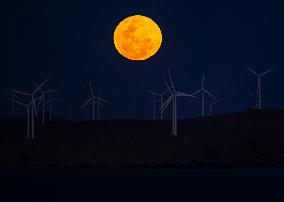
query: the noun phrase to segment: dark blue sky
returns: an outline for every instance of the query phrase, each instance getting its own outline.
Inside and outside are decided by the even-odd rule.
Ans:
[[[266,70],[265,65],[278,65],[277,70],[263,79],[263,93],[264,99],[269,99],[268,106],[284,106],[284,2],[280,0],[254,1],[214,1],[210,0],[180,1],[88,1],[84,0],[44,1],[23,1],[17,0],[4,3],[0,3],[1,29],[0,91],[1,95],[6,94],[14,85],[17,89],[29,91],[33,88],[32,81],[40,82],[46,78],[50,78],[49,87],[63,89],[57,96],[62,102],[55,107],[58,115],[73,119],[81,119],[91,117],[87,109],[83,110],[79,107],[90,95],[88,84],[91,80],[95,83],[95,92],[102,92],[104,97],[111,102],[104,107],[103,118],[152,118],[152,108],[147,108],[152,97],[144,91],[149,88],[160,92],[165,88],[161,79],[167,76],[167,70],[170,69],[177,89],[183,92],[195,92],[200,86],[202,74],[206,74],[206,88],[223,101],[216,108],[216,113],[225,113],[243,110],[254,104],[249,94],[255,92],[256,80],[244,67],[253,64],[256,71]],[[118,54],[113,45],[113,33],[116,26],[122,19],[135,14],[140,14],[152,18],[161,28],[163,35],[163,43],[158,53],[147,61],[129,61]],[[178,117],[188,117],[200,115],[200,101],[181,97],[178,101]],[[0,114],[7,114],[11,110],[8,101],[1,99]],[[18,112],[24,113],[23,109],[17,108]]]

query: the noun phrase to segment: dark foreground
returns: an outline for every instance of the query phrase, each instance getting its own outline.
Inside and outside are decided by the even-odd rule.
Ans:
[[[38,202],[47,201],[82,201],[86,202],[101,201],[105,201],[158,202],[207,201],[241,202],[245,201],[254,202],[279,202],[284,200],[283,190],[284,180],[284,169],[245,169],[211,170],[186,170],[132,169],[100,169],[25,169],[1,170],[0,175],[1,180],[0,201],[34,201]]]
[[[189,168],[193,169],[200,168],[284,168],[284,110],[268,110],[256,111],[252,110],[239,113],[208,117],[178,120],[178,137],[171,136],[171,120],[160,121],[138,120],[114,120],[79,122],[72,122],[60,120],[49,122],[42,126],[40,120],[36,121],[35,140],[26,139],[26,123],[24,118],[6,118],[0,119],[0,168],[81,168],[112,167]]]

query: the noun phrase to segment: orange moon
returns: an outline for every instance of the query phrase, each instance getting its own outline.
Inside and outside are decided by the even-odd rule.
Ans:
[[[126,18],[118,24],[114,32],[114,37],[113,35],[114,43],[115,47],[120,54],[126,58],[132,60],[145,60],[156,54],[160,47],[162,42],[162,34],[160,29],[158,25],[151,19],[145,16],[139,15],[135,15]]]

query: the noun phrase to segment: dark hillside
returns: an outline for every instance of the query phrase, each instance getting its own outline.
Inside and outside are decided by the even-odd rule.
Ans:
[[[178,137],[172,137],[171,132],[171,121],[123,120],[114,120],[79,122],[58,121],[50,122],[42,127],[38,120],[34,140],[26,139],[26,122],[25,117],[12,118],[4,117],[0,119],[0,163],[2,167],[19,166],[97,166],[105,165],[114,166],[167,166],[206,167],[284,167],[284,110],[276,110],[249,111],[239,113],[200,118],[183,119],[178,121]]]

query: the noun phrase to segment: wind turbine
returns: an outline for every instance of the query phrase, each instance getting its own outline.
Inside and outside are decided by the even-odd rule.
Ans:
[[[26,108],[27,116],[27,138],[30,138],[30,123],[31,125],[31,138],[34,139],[34,125],[35,127],[34,120],[34,116],[35,108],[33,107],[33,103],[35,102],[40,99],[41,99],[41,96],[37,98],[33,101],[29,102],[31,103],[25,104],[22,102],[18,100],[15,100],[15,104],[16,103]],[[30,118],[30,112],[31,114],[31,121]]]
[[[49,104],[49,119],[51,122],[52,118],[52,102],[58,102],[60,101],[54,98],[50,97],[49,97],[47,101],[46,100],[45,105]]]
[[[15,91],[14,93],[12,89],[11,92],[11,93],[2,97],[6,98],[10,98],[10,99],[12,102],[12,115],[15,116],[15,99],[19,99],[20,98],[16,95]]]
[[[212,116],[213,114],[213,106],[221,102],[221,100],[216,100],[218,101],[211,102],[205,101],[207,102],[205,103],[209,105],[209,115]]]
[[[52,89],[44,91],[43,92],[42,88],[39,88],[39,92],[40,92],[42,96],[42,100],[40,100],[42,103],[42,123],[44,126],[45,120],[45,106],[46,104],[45,99],[45,95],[47,94],[51,95],[49,94],[59,91],[59,89]],[[38,85],[34,82],[35,87],[38,87]]]
[[[164,103],[164,97],[163,99],[164,94],[168,92],[168,90],[167,88],[164,92],[160,93],[159,93],[149,90],[146,91],[151,94],[153,99],[151,103],[150,104],[154,103],[153,104],[154,109],[154,114],[153,116],[155,121],[156,113],[156,102],[159,102],[160,104],[160,109],[161,109]],[[160,110],[160,118],[162,121],[163,117],[163,112],[164,111]],[[156,100],[156,97],[159,97],[159,100]]]
[[[97,120],[100,120],[100,107],[104,107],[103,103],[101,102],[109,102],[106,100],[101,98],[99,94],[99,96],[94,96],[93,87],[92,88],[92,84],[90,81],[89,85],[90,85],[91,96],[82,106],[82,108],[86,106],[88,104],[92,104],[92,120],[96,119],[95,118],[95,104],[97,104]]]
[[[258,102],[258,106],[257,104],[258,109],[262,109],[262,91],[261,80],[262,76],[263,76],[273,71],[274,70],[276,69],[274,68],[273,68],[261,73],[260,74],[256,72],[250,68],[248,68],[249,71],[257,77],[257,88]]]
[[[176,104],[177,97],[192,97],[197,98],[194,96],[186,93],[182,93],[175,90],[175,87],[169,70],[168,69],[168,74],[170,82],[170,86],[164,78],[165,85],[166,85],[168,89],[171,94],[169,98],[164,102],[161,108],[162,113],[167,107],[170,103],[171,101],[172,103],[172,134],[175,136],[177,136],[177,102]]]
[[[204,85],[205,77],[204,74],[202,78],[201,89],[192,94],[193,95],[200,93],[201,93],[201,97],[202,101],[201,104],[202,112],[202,116],[205,116],[205,96],[206,94],[213,98],[214,99],[216,99],[216,97],[214,96],[204,88]]]
[[[32,101],[32,103],[34,110],[36,116],[37,114],[37,108],[35,102],[35,98],[36,100],[35,96],[37,92],[41,89],[41,87],[47,83],[48,79],[47,79],[38,86],[36,88],[32,93],[27,93],[15,90],[12,90],[13,92],[21,95],[30,96]]]

